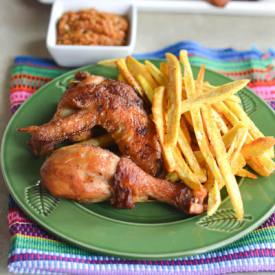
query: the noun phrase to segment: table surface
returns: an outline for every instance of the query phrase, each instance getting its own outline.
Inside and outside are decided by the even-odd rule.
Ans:
[[[252,46],[256,46],[261,49],[266,49],[270,47],[275,47],[275,29],[270,27],[275,25],[275,18],[269,17],[250,17],[207,15],[148,13],[141,13],[138,17],[138,31],[136,47],[136,52],[151,51],[175,42],[182,40],[194,40],[206,46],[217,48],[222,47],[233,47],[239,49],[246,49]],[[0,50],[1,54],[0,71],[0,83],[1,87],[0,102],[0,138],[10,117],[9,106],[9,85],[10,69],[15,55],[32,55],[49,57],[45,45],[45,39],[50,11],[50,6],[40,4],[34,0],[1,0],[0,19]],[[0,274],[8,274],[7,267],[7,258],[9,247],[9,236],[6,217],[8,201],[8,194],[7,189],[3,181],[2,175],[0,175]]]

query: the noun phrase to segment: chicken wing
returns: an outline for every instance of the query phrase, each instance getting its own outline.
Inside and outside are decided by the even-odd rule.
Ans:
[[[146,173],[128,158],[120,158],[109,151],[91,145],[83,144],[78,144],[61,148],[53,152],[51,156],[45,161],[40,170],[43,185],[55,196],[75,200],[82,202],[97,202],[109,200],[114,207],[121,208],[133,208],[137,202],[146,201],[152,198],[171,205],[188,214],[198,214],[204,211],[203,203],[206,195],[205,190],[193,191],[183,184],[175,184],[165,180],[155,178]]]
[[[81,71],[80,71],[75,74],[75,79],[70,83],[68,88],[64,93],[59,102],[57,106],[57,109],[54,115],[52,120],[53,120],[67,116],[77,111],[78,107],[75,105],[74,98],[81,94],[82,95],[87,93],[91,93],[96,87],[98,84],[102,83],[105,79],[104,77],[100,76],[92,75],[87,72]]]
[[[73,89],[68,92],[66,104],[64,98],[62,108],[69,105],[77,111],[67,116],[58,116],[53,120],[41,126],[31,126],[19,129],[21,131],[30,133],[32,135],[31,144],[32,149],[35,154],[39,154],[46,145],[51,146],[71,138],[77,134],[87,131],[98,125],[102,126],[106,131],[110,133],[123,155],[129,156],[140,167],[152,175],[159,175],[162,165],[160,144],[153,124],[144,108],[142,99],[138,96],[132,87],[119,81],[109,80],[105,80],[96,85],[92,84],[81,84],[82,92],[75,92]],[[74,96],[69,96],[70,92]]]
[[[52,121],[56,119],[68,116],[74,113],[78,110],[74,103],[74,98],[80,94],[84,94],[91,91],[93,89],[99,84],[105,80],[103,76],[92,75],[84,71],[80,71],[75,74],[75,79],[69,83],[69,87],[64,93],[59,102],[57,106],[57,109],[52,119]],[[70,137],[70,141],[76,142],[89,139],[92,135],[92,132],[89,128],[89,130],[81,132]],[[44,154],[52,150],[54,148],[46,147],[43,143],[39,151]],[[30,143],[35,143],[35,141],[30,141]]]

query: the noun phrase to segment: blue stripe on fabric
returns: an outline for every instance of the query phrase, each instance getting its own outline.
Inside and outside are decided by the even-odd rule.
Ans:
[[[275,48],[271,48],[268,50],[270,55],[273,57],[275,57]]]
[[[135,54],[135,58],[164,58],[166,52],[171,52],[177,54],[180,49],[184,49],[188,50],[189,54],[194,54],[203,56],[208,58],[217,59],[229,60],[234,59],[242,59],[261,58],[264,53],[255,47],[254,47],[249,50],[241,51],[235,50],[231,48],[217,49],[213,49],[205,47],[195,42],[189,41],[182,41],[177,43],[156,51],[145,53]]]
[[[48,58],[44,58],[28,56],[17,56],[15,59],[15,65],[18,65],[24,63],[31,63],[35,65],[50,66],[57,66],[57,65],[53,60]]]
[[[103,274],[147,274],[145,275],[154,274],[182,274],[182,272],[189,274],[222,274],[230,272],[253,271],[258,271],[262,270],[271,271],[275,271],[275,259],[271,257],[260,258],[256,257],[252,259],[233,259],[229,262],[210,263],[205,265],[196,265],[166,266],[136,265],[106,264],[94,264],[92,265],[84,263],[78,263],[59,261],[41,261],[37,260],[33,261],[22,261],[11,263],[9,266],[9,272],[19,273],[32,272],[36,275],[39,270],[42,272],[51,271],[51,274],[100,274],[93,272],[99,271]]]

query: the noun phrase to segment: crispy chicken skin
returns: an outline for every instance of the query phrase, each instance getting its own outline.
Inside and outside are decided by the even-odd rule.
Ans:
[[[75,74],[75,78],[69,85],[68,89],[64,93],[59,102],[57,106],[57,109],[53,117],[50,122],[66,117],[71,115],[79,110],[77,106],[75,105],[74,98],[81,94],[90,93],[99,84],[105,80],[103,76],[92,75],[87,72],[80,71]],[[35,155],[44,155],[54,150],[57,141],[50,141],[36,140],[34,136],[32,136],[29,141],[30,148]],[[90,129],[76,133],[69,138],[70,141],[75,142],[81,141],[90,138],[92,133]]]
[[[102,83],[105,79],[104,77],[89,74],[88,72],[80,71],[75,74],[75,80],[72,81],[69,85],[68,89],[65,91],[58,104],[56,112],[52,120],[70,115],[78,110],[77,106],[75,105],[75,101],[74,99],[79,95],[90,93],[95,89],[98,84]]]
[[[202,213],[204,209],[203,204],[204,199],[206,196],[206,192],[204,189],[197,191],[193,191],[184,184],[175,184],[168,181],[156,178],[149,175],[142,170],[128,158],[121,158],[118,163],[111,187],[112,193],[111,201],[112,205],[118,208],[133,208],[136,202],[146,201],[151,198],[161,201],[173,206],[187,214],[198,214]]]
[[[43,185],[55,196],[85,202],[97,202],[110,200],[112,205],[118,208],[133,208],[136,202],[146,201],[151,198],[171,205],[188,214],[198,214],[204,211],[203,202],[207,192],[203,190],[195,192],[191,190],[186,186],[182,184],[176,184],[163,180],[155,178],[146,173],[128,158],[120,158],[109,151],[86,144],[75,145],[64,147],[53,152],[51,156],[45,161],[40,170]]]
[[[161,149],[155,128],[144,108],[142,99],[138,96],[132,87],[119,81],[100,79],[99,84],[81,83],[88,80],[86,76],[79,83],[69,89],[61,100],[57,110],[64,110],[65,106],[77,111],[69,115],[65,116],[58,115],[58,111],[54,119],[47,123],[40,126],[31,126],[19,129],[21,131],[30,133],[32,135],[30,143],[32,149],[35,154],[39,154],[47,151],[56,144],[73,137],[78,134],[87,132],[95,126],[99,125],[112,135],[122,154],[131,158],[134,162],[148,173],[152,175],[158,175],[161,169]]]

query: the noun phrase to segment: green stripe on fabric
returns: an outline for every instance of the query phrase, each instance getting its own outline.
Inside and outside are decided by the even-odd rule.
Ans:
[[[29,74],[35,76],[46,77],[53,78],[58,76],[68,71],[69,70],[61,69],[51,69],[43,68],[33,67],[22,65],[23,66],[19,66],[12,68],[11,73],[12,71],[12,75],[21,74]]]
[[[208,68],[216,70],[231,71],[238,72],[251,69],[265,69],[268,65],[272,65],[272,59],[261,60],[253,59],[255,60],[236,62],[228,62],[212,60],[206,59],[202,57],[190,56],[190,60],[193,65],[198,65],[205,64]],[[47,68],[33,67],[26,65],[20,65],[12,68],[12,75],[21,74],[29,74],[34,76],[54,78],[68,71],[69,70],[63,69],[57,69]]]
[[[11,86],[14,85],[18,85],[34,87],[39,87],[47,82],[47,80],[41,79],[32,79],[20,77],[20,78],[12,80],[11,85]]]
[[[17,235],[12,238],[11,250],[18,248],[25,249],[35,249],[43,251],[61,253],[67,253],[81,255],[91,255],[88,251],[71,246],[68,244],[61,242],[54,241],[46,239],[33,237],[26,237],[22,235]],[[253,232],[241,239],[219,250],[223,251],[227,251],[229,249],[236,249],[245,246],[254,245],[262,243],[269,243],[274,240],[275,228],[272,228],[263,230],[259,231]]]
[[[17,235],[12,238],[11,251],[17,248],[26,249],[35,249],[47,252],[67,253],[72,254],[85,255],[90,255],[90,253],[89,252],[79,248],[70,245],[63,242],[54,241],[46,239],[33,237],[26,237],[21,235]]]
[[[263,69],[267,67],[268,65],[272,65],[272,59],[260,60],[253,60],[237,62],[228,62],[211,60],[200,57],[191,56],[190,59],[191,64],[195,65],[199,65],[204,64],[209,68],[219,70],[229,71],[233,71],[237,72],[242,71],[246,69]]]
[[[223,249],[226,250],[229,248],[235,248],[242,247],[246,245],[253,245],[261,243],[266,243],[275,242],[274,237],[275,232],[275,228],[268,228],[266,229],[257,231],[253,231],[239,240],[236,241],[231,244],[230,244]]]

